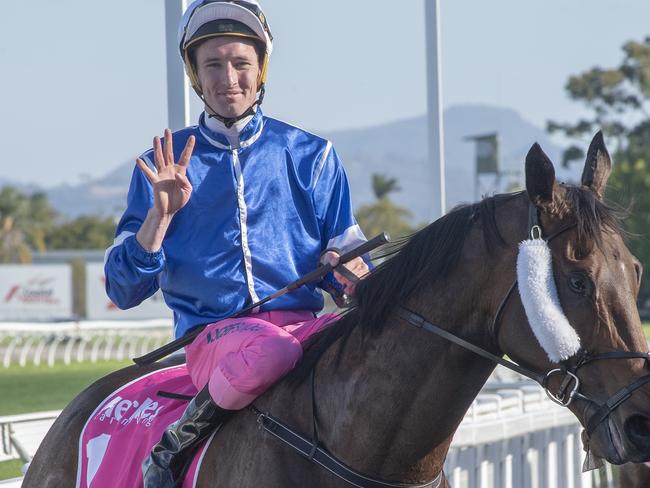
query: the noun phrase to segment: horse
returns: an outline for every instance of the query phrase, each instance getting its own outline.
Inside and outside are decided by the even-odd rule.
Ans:
[[[558,183],[553,164],[537,143],[532,146],[525,160],[525,191],[490,196],[477,203],[461,206],[389,249],[385,260],[357,286],[356,304],[306,348],[302,361],[293,372],[230,420],[217,434],[204,456],[197,485],[227,487],[342,487],[351,485],[259,427],[272,416],[303,435],[355,472],[384,483],[365,486],[450,486],[443,472],[443,464],[455,431],[502,354],[515,362],[522,371],[540,376],[547,391],[575,415],[585,428],[582,436],[591,456],[617,464],[650,460],[650,393],[647,346],[636,306],[642,267],[625,246],[621,226],[622,212],[602,200],[612,164],[600,132],[589,146],[580,186]],[[580,351],[558,362],[551,359],[534,334],[517,290],[516,269],[519,242],[529,239],[531,233],[543,234],[550,251],[558,301],[579,341]],[[77,463],[77,442],[83,424],[105,395],[138,375],[179,361],[171,358],[144,368],[130,367],[104,377],[83,391],[65,408],[44,439],[25,476],[24,487],[74,486]],[[439,334],[461,338],[453,343]],[[440,333],[430,334],[436,323]]]

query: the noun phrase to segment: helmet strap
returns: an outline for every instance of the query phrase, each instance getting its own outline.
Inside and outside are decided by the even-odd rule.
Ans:
[[[255,106],[261,105],[263,101],[265,93],[265,88],[263,84],[260,88],[260,94],[257,100],[243,113],[239,116],[235,117],[225,117],[218,115],[216,111],[208,104],[205,98],[202,94],[198,94],[203,102],[204,102],[205,106],[209,108],[213,113],[208,113],[208,118],[215,118],[220,121],[224,124],[226,128],[230,129],[235,123],[251,115],[255,114]]]

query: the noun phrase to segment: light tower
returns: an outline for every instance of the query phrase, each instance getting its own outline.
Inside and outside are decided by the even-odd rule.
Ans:
[[[183,13],[187,7],[190,0],[165,0],[166,63],[167,69],[167,92],[168,114],[168,127],[173,131],[181,129],[190,125],[190,85],[184,71],[184,67],[180,57],[177,36],[178,27]]]
[[[444,139],[442,105],[441,56],[439,0],[424,0],[425,4],[426,39],[427,79],[428,105],[428,140],[429,160],[433,175],[431,191],[432,195],[432,216],[434,220],[442,216],[445,212],[445,201],[446,197],[445,184]]]

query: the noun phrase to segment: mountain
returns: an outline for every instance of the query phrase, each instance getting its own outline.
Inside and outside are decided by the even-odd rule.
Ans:
[[[61,185],[46,190],[51,205],[59,212],[70,217],[75,217],[83,214],[120,216],[126,205],[126,197],[130,180],[134,167],[132,160],[118,167],[102,178],[77,185]]]
[[[391,197],[399,204],[413,212],[416,223],[430,220],[429,210],[432,197],[430,187],[430,171],[427,159],[427,121],[425,116],[421,116],[366,128],[321,134],[332,141],[347,170],[355,205],[369,204],[374,198],[371,187],[372,173],[380,173],[397,178],[402,190]],[[474,161],[474,144],[466,137],[494,132],[499,134],[501,168],[507,172],[504,184],[522,183],[521,174],[526,153],[534,142],[539,142],[554,162],[559,163],[562,150],[552,143],[544,131],[525,120],[515,110],[479,105],[452,106],[445,111],[445,144],[447,209],[460,202],[475,201],[477,193],[494,192],[494,188],[484,182],[475,192]],[[72,217],[84,214],[119,215],[125,205],[128,186],[134,165],[131,161],[120,166],[102,178],[78,185],[63,185],[46,190],[52,206],[63,214]],[[556,168],[560,177],[562,169]]]
[[[24,194],[31,194],[35,193],[39,191],[43,191],[38,185],[34,184],[29,184],[25,183],[15,182],[10,179],[6,178],[0,178],[0,189],[6,186],[10,186]]]
[[[328,134],[346,167],[353,191],[353,197],[356,205],[368,203],[374,199],[371,187],[371,173],[382,173],[398,179],[402,191],[391,196],[395,202],[411,211],[417,221],[428,221],[432,197],[430,188],[432,176],[428,160],[427,134],[428,130],[426,116],[421,116],[374,127],[336,132]],[[462,202],[476,201],[479,194],[494,193],[495,188],[489,180],[480,182],[479,190],[475,190],[475,144],[466,137],[498,132],[499,136],[501,171],[506,172],[501,191],[510,183],[523,184],[523,167],[526,153],[534,142],[538,142],[558,167],[561,160],[562,149],[552,143],[546,133],[525,120],[515,110],[486,106],[464,105],[451,107],[444,114],[445,132],[446,200],[448,209]],[[559,177],[563,175],[561,168],[557,168]]]

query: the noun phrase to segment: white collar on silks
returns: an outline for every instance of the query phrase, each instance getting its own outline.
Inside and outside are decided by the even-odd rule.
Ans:
[[[523,241],[519,245],[519,251],[517,259],[517,276],[519,293],[530,325],[537,340],[546,353],[551,361],[557,363],[570,357],[580,350],[580,339],[575,330],[569,322],[561,307],[553,275],[551,254],[546,241],[540,238],[535,238]]]

